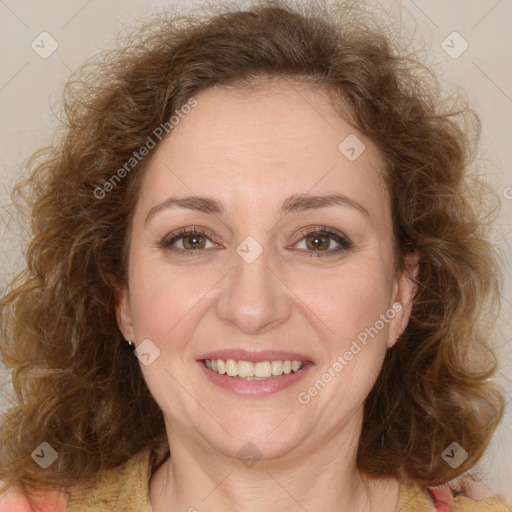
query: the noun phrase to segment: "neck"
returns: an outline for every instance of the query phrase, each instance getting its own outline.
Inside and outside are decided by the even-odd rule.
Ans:
[[[168,432],[171,457],[152,475],[150,482],[150,496],[153,512],[204,511],[224,510],[229,511],[258,512],[262,510],[312,510],[329,512],[349,509],[354,512],[394,511],[398,498],[398,482],[393,479],[382,479],[370,478],[359,471],[356,465],[358,434],[348,435],[338,432],[291,451],[282,457],[269,459],[262,457],[252,465],[244,464],[238,457],[229,457],[191,435],[189,430]]]

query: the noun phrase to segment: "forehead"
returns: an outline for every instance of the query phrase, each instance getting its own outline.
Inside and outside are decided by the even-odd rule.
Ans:
[[[274,79],[270,81],[257,81],[244,87],[218,86],[205,90],[196,97],[197,105],[189,115],[179,124],[170,137],[175,139],[175,146],[184,144],[199,145],[206,151],[210,148],[222,147],[226,158],[237,155],[237,151],[249,153],[251,149],[263,159],[281,160],[304,156],[305,151],[312,154],[322,151],[337,152],[339,135],[344,131],[351,132],[355,130],[336,111],[326,90],[316,87],[311,84]]]
[[[157,148],[146,171],[141,198],[151,196],[155,201],[162,200],[171,193],[175,195],[206,194],[230,203],[238,202],[254,208],[262,207],[262,199],[268,205],[274,199],[292,194],[340,192],[372,207],[377,218],[386,214],[386,193],[381,174],[385,165],[375,145],[365,138],[336,111],[326,91],[310,84],[293,83],[282,80],[254,84],[247,88],[216,87],[205,90],[195,97],[197,104],[181,120]],[[354,151],[345,152],[354,148],[357,158],[353,159]]]

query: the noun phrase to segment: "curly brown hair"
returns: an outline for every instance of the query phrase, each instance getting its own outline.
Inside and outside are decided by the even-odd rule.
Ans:
[[[453,104],[444,99],[438,82],[417,54],[400,49],[375,15],[345,2],[320,8],[305,2],[296,6],[286,1],[259,1],[246,10],[218,6],[186,14],[158,14],[117,48],[88,63],[66,85],[64,96],[65,121],[59,138],[29,159],[30,178],[15,189],[29,204],[33,235],[27,251],[27,267],[12,282],[1,302],[1,351],[5,365],[11,369],[16,401],[3,417],[0,430],[0,477],[9,487],[17,485],[29,496],[34,488],[64,488],[93,478],[101,469],[119,466],[148,446],[165,458],[168,448],[163,415],[145,384],[138,362],[124,340],[116,322],[115,309],[119,289],[127,280],[127,250],[131,221],[142,175],[151,157],[142,158],[129,172],[118,172],[173,114],[200,92],[215,85],[249,86],[257,78],[281,78],[313,83],[329,91],[340,113],[377,145],[387,165],[385,176],[392,208],[397,269],[405,269],[404,254],[415,250],[420,256],[415,281],[418,288],[408,326],[388,353],[378,380],[367,399],[358,454],[359,469],[375,475],[409,476],[424,485],[439,485],[462,475],[479,460],[503,414],[504,401],[498,387],[489,379],[496,371],[496,360],[487,336],[499,305],[500,270],[496,251],[486,238],[491,219],[484,198],[493,196],[488,184],[467,172],[474,157],[470,147],[479,137],[479,118],[458,99]],[[32,460],[31,453],[42,442],[48,442],[58,453],[58,459],[44,471]],[[455,470],[440,455],[455,439],[470,456]]]

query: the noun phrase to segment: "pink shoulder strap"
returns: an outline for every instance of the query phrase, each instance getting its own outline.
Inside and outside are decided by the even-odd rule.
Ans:
[[[437,487],[439,488],[427,488],[432,498],[437,512],[450,512],[453,500],[453,495],[450,489],[443,488]]]

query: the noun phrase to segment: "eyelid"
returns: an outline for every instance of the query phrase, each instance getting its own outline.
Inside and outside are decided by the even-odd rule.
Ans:
[[[187,226],[189,227],[180,228],[172,232],[165,235],[162,239],[160,243],[161,246],[167,245],[189,234],[194,235],[192,234],[202,235],[210,239],[215,238],[212,232],[206,228],[199,227],[193,226]]]

